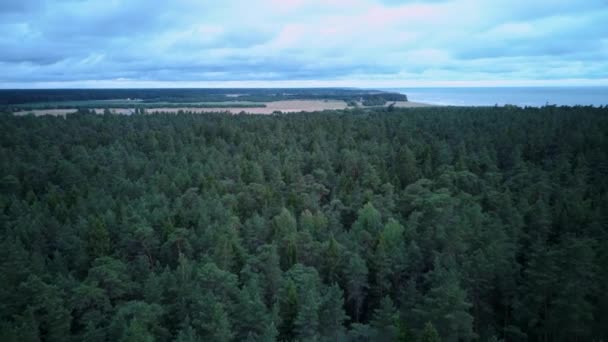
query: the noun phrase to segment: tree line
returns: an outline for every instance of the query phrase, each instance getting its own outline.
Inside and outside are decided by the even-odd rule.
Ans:
[[[220,88],[185,88],[179,89],[13,89],[0,89],[0,110],[4,108],[28,108],[38,106],[42,103],[47,106],[61,106],[63,101],[70,107],[70,102],[103,100],[138,99],[145,103],[167,102],[172,103],[205,102],[226,102],[241,101],[264,102],[284,100],[310,99],[321,100],[342,100],[347,101],[358,100],[378,102],[395,101],[407,101],[407,95],[393,92],[357,89],[353,88],[291,88],[287,89],[275,88],[238,88],[234,89]]]

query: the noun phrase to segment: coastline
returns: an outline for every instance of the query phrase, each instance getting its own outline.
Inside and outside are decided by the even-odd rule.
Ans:
[[[522,107],[542,107],[547,105],[568,106],[608,106],[608,86],[579,87],[573,86],[565,86],[563,87],[449,87],[383,88],[382,90],[396,92],[407,95],[409,100],[426,103],[438,106],[481,107],[489,107],[511,105]]]

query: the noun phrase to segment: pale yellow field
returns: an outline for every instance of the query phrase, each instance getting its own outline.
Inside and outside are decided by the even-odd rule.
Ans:
[[[285,101],[265,102],[266,107],[254,108],[192,108],[188,107],[178,108],[161,108],[147,109],[147,112],[166,112],[175,113],[181,110],[199,113],[212,112],[229,112],[235,114],[243,112],[253,114],[271,114],[276,111],[280,111],[285,113],[300,112],[308,112],[328,110],[332,110],[345,109],[347,106],[346,102],[342,101],[328,100],[329,101],[319,100],[287,100]]]
[[[417,102],[401,101],[397,101],[393,103],[395,103],[395,107],[404,108],[411,108],[430,107],[436,107],[436,105],[432,105],[430,104]],[[385,106],[389,106],[389,105],[394,102],[390,102],[385,105]]]

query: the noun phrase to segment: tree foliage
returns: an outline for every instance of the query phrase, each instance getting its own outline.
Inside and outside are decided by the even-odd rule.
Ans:
[[[608,340],[605,318],[608,312],[608,109],[591,107],[497,108],[439,108],[401,109],[392,107],[303,114],[259,116],[192,113],[120,116],[79,113],[64,117],[0,116],[0,340],[7,341],[279,341],[593,341]]]

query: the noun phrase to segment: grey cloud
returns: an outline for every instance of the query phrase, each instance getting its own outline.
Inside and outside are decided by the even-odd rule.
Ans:
[[[602,25],[608,21],[608,10],[590,15],[580,19],[574,20],[570,17],[556,18],[552,22],[542,21],[535,21],[529,22],[533,29],[532,35],[488,35],[482,31],[457,44],[453,49],[455,57],[462,59],[471,59],[509,57],[527,57],[550,56],[561,59],[572,60],[593,60],[605,54],[599,48],[599,41],[608,38],[608,25]],[[563,19],[564,25],[559,24]]]
[[[261,80],[308,79],[329,79],[351,75],[354,72],[366,74],[385,74],[390,75],[399,71],[394,68],[379,67],[373,63],[361,63],[317,65],[306,60],[274,57],[253,61],[240,56],[218,62],[210,63],[201,62],[192,64],[187,64],[176,62],[143,61],[120,64],[109,63],[105,62],[95,68],[81,70],[76,68],[68,72],[63,72],[64,68],[59,66],[44,73],[29,72],[12,74],[4,81],[22,81],[26,79],[30,81],[69,81],[99,79],[112,79],[125,78],[137,80],[178,81],[191,81],[202,80],[225,81],[241,80],[245,77],[254,77]]]
[[[214,48],[235,48],[244,49],[267,42],[275,36],[271,33],[254,29],[248,29],[246,30],[230,31],[222,33],[209,39],[206,37],[200,37],[198,40],[197,37],[188,37],[184,40],[178,41],[170,46],[178,51],[189,51]]]
[[[407,29],[421,30],[423,36],[415,42],[392,46],[382,40],[343,44],[339,39],[330,40],[334,45],[315,44],[321,37],[316,37],[305,31],[303,40],[291,45],[289,34],[285,35],[287,42],[272,44],[286,25],[297,24],[307,28],[326,16],[347,14],[340,12],[307,14],[301,18],[294,14],[284,18],[279,12],[269,14],[249,4],[243,7],[227,5],[223,2],[136,0],[123,2],[66,0],[60,1],[25,0],[20,2],[8,0],[0,3],[0,58],[0,82],[27,82],[126,79],[158,81],[172,81],[305,80],[326,80],[353,77],[393,77],[401,73],[430,77],[433,73],[466,76],[475,73],[500,77],[557,77],[558,73],[572,77],[592,77],[607,76],[608,43],[601,45],[602,38],[608,42],[608,12],[603,1],[590,0],[582,4],[561,0],[541,0],[537,2],[496,0],[508,10],[498,13],[490,7],[485,8],[491,27],[483,27],[486,23],[457,32],[437,24]],[[532,22],[541,34],[517,37],[486,35],[493,27],[510,22]],[[439,50],[449,57],[435,61],[422,59],[411,61],[388,57],[394,54],[407,56],[408,51],[425,49]],[[394,7],[414,3],[458,3],[463,0],[434,1],[380,0],[376,6]],[[567,11],[570,19],[550,29],[542,27],[541,17],[560,16]],[[379,37],[399,35],[399,29],[387,28]],[[197,27],[220,27],[206,37]],[[247,13],[240,16],[235,10],[246,7]],[[296,30],[292,34],[295,38],[300,33]],[[455,18],[464,13],[454,13]]]
[[[510,44],[507,42],[487,43],[490,45],[474,46],[470,46],[469,48],[462,50],[455,54],[455,57],[462,59],[476,59],[506,57],[528,57],[551,56],[562,59],[568,59],[583,60],[589,58],[586,51],[590,51],[593,55],[598,56],[593,50],[595,42],[588,40],[563,39],[565,40],[541,42],[530,41],[518,44]],[[577,50],[573,50],[572,46],[576,46]]]
[[[511,20],[532,20],[545,17],[565,15],[572,15],[588,13],[592,13],[596,11],[606,10],[608,6],[606,0],[587,0],[583,1],[561,0],[537,0],[533,1],[527,0],[499,0],[493,3],[498,14],[497,18],[507,18]]]

